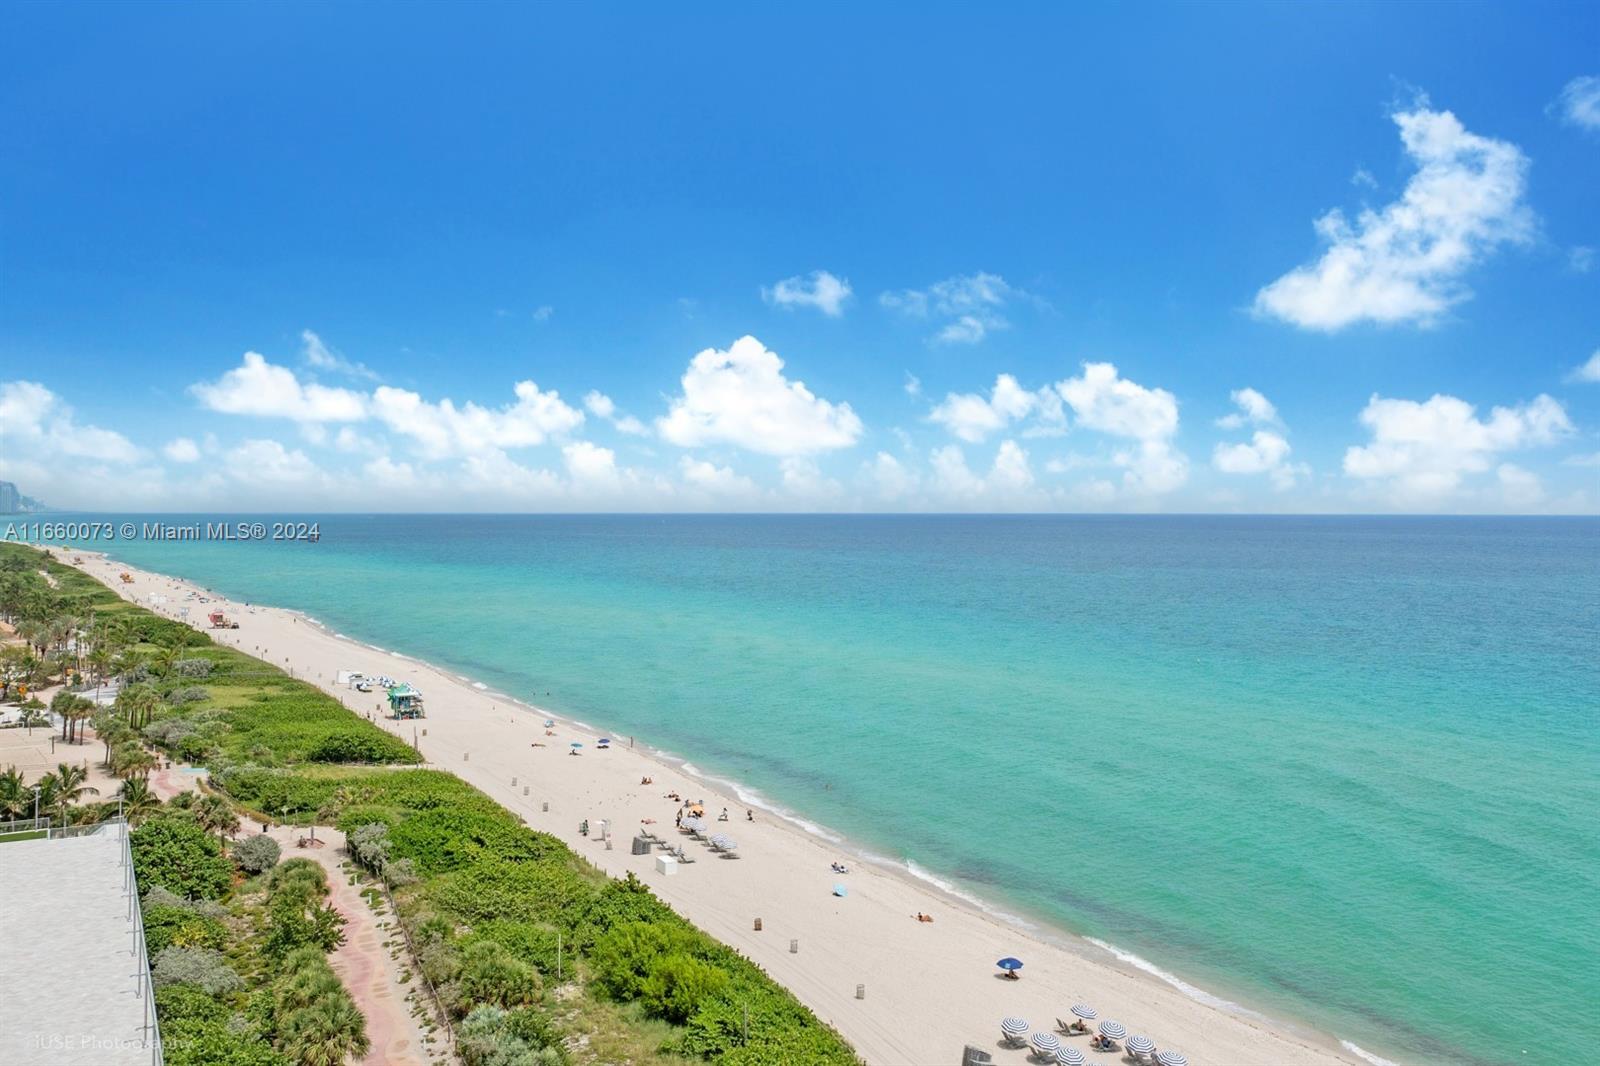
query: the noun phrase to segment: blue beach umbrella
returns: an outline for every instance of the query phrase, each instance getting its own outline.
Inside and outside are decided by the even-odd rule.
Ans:
[[[571,749],[579,749],[584,746],[582,742],[575,741],[570,744]]]
[[[1061,1042],[1055,1034],[1045,1031],[1039,1031],[1032,1035],[1031,1042],[1035,1050],[1042,1056],[1053,1056],[1061,1049]]]
[[[1093,1008],[1087,1005],[1079,1003],[1075,1004],[1071,1007],[1071,1013],[1079,1018],[1086,1020],[1092,1020],[1097,1018],[1097,1011]]]
[[[1013,957],[1006,957],[997,961],[996,966],[1003,971],[1014,972],[1020,970],[1024,964],[1019,960]]]
[[[550,728],[554,727],[555,723],[553,719],[549,719],[545,719],[543,724],[545,728]]]
[[[1155,1049],[1154,1042],[1148,1036],[1136,1035],[1128,1038],[1125,1045],[1127,1052],[1139,1055],[1150,1055]]]
[[[1116,1021],[1108,1020],[1101,1023],[1099,1027],[1100,1035],[1114,1041],[1124,1039],[1127,1034],[1126,1029]]]
[[[1062,1046],[1056,1053],[1056,1060],[1059,1066],[1084,1066],[1086,1060],[1083,1052],[1076,1047]]]
[[[837,897],[846,897],[848,891],[845,885],[836,883],[833,887],[832,894]]]
[[[1182,1053],[1174,1050],[1161,1050],[1156,1055],[1156,1060],[1163,1066],[1188,1066],[1188,1060]]]
[[[1031,1027],[1026,1020],[1013,1016],[1002,1018],[1001,1027],[1003,1034],[1011,1040],[1019,1040],[1027,1035]]]

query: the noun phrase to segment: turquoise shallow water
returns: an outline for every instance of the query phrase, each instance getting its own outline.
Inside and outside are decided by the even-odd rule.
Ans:
[[[426,658],[563,713],[637,735],[886,855],[948,880],[998,906],[1102,940],[1218,995],[1313,1024],[1376,1053],[1411,1061],[1540,1062],[1553,1036],[1573,1049],[1600,1049],[1600,524],[1587,519],[790,517],[323,517],[319,544],[116,543],[113,556],[198,580],[234,596],[302,609],[345,634]]]

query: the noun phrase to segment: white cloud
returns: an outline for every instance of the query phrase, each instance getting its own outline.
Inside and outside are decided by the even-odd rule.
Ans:
[[[167,443],[162,450],[164,455],[173,462],[190,463],[197,461],[200,457],[200,449],[193,439],[185,437],[178,437]]]
[[[549,305],[541,305],[532,312],[532,318],[536,321],[541,323],[546,322],[554,315],[554,308]]]
[[[852,289],[847,279],[842,279],[824,270],[817,270],[806,276],[796,276],[785,279],[770,287],[763,287],[761,291],[764,300],[771,305],[790,310],[801,307],[813,307],[830,317],[842,316],[844,305],[852,294]]]
[[[531,447],[566,436],[584,423],[584,415],[561,400],[557,391],[542,391],[534,381],[521,381],[514,385],[515,403],[492,410],[469,401],[458,407],[448,398],[432,404],[414,392],[382,385],[371,395],[372,414],[393,431],[414,440],[425,455],[435,458],[451,456],[484,455],[498,450]]]
[[[139,449],[119,432],[76,423],[72,408],[41,383],[17,380],[0,385],[0,457],[8,461],[21,458],[33,458],[47,461],[60,458],[69,458],[121,464],[133,463],[142,457]]]
[[[1597,262],[1597,251],[1593,246],[1578,245],[1572,247],[1568,253],[1568,266],[1574,273],[1587,274],[1593,270]]]
[[[903,388],[904,392],[909,396],[914,397],[920,397],[922,394],[922,384],[920,380],[916,375],[906,372]]]
[[[1116,366],[1110,363],[1085,363],[1082,375],[1059,382],[1056,388],[1063,400],[1071,407],[1082,427],[1114,435],[1139,439],[1166,438],[1176,433],[1178,426],[1178,404],[1173,394],[1161,388],[1147,388],[1119,376]]]
[[[716,465],[708,461],[695,459],[689,456],[683,456],[680,461],[680,469],[684,482],[695,488],[718,496],[741,496],[754,495],[757,490],[754,482],[729,467]]]
[[[1600,130],[1600,76],[1589,75],[1574,78],[1563,88],[1560,98],[1562,117],[1567,123],[1591,130]]]
[[[1574,369],[1567,377],[1567,381],[1582,383],[1600,383],[1600,349],[1597,349],[1584,364]]]
[[[1460,280],[1467,270],[1503,243],[1527,241],[1533,229],[1533,214],[1522,202],[1528,159],[1515,144],[1470,133],[1450,111],[1432,111],[1422,99],[1410,110],[1393,114],[1406,153],[1418,167],[1399,199],[1378,210],[1363,210],[1352,224],[1337,208],[1316,221],[1316,230],[1329,246],[1318,261],[1292,270],[1258,292],[1254,311],[1304,328],[1332,332],[1358,322],[1427,324],[1471,294]]]
[[[1563,465],[1578,467],[1600,467],[1600,451],[1592,453],[1571,455],[1562,461]]]
[[[232,478],[243,483],[287,486],[308,491],[323,475],[314,462],[302,451],[286,449],[279,441],[267,439],[251,439],[227,451],[223,458],[223,467]]]
[[[591,390],[584,398],[584,406],[590,413],[611,423],[618,431],[626,434],[643,436],[648,434],[648,428],[639,420],[632,416],[622,414],[610,397],[596,390]]]
[[[1124,468],[1123,487],[1138,496],[1172,492],[1187,480],[1188,458],[1170,443],[1178,428],[1178,402],[1173,394],[1161,388],[1148,388],[1120,377],[1114,363],[1086,363],[1080,376],[1059,382],[1054,388],[1071,408],[1080,427],[1138,441],[1138,447],[1117,452],[1113,462]]]
[[[223,374],[216,382],[194,384],[189,390],[205,407],[222,413],[284,418],[302,422],[357,421],[366,417],[365,396],[351,390],[302,383],[291,369],[269,363],[259,352],[245,352],[241,366]]]
[[[1232,391],[1230,398],[1238,410],[1217,420],[1216,425],[1221,428],[1236,429],[1249,425],[1280,425],[1281,421],[1274,405],[1260,391],[1247,387]]]
[[[1223,473],[1246,475],[1268,474],[1275,489],[1289,491],[1301,478],[1310,476],[1309,466],[1287,462],[1292,448],[1284,436],[1271,430],[1256,430],[1249,442],[1217,443],[1213,453],[1213,466]]]
[[[776,456],[812,454],[853,445],[862,433],[862,423],[847,403],[833,404],[811,393],[801,381],[789,381],[783,374],[784,361],[750,335],[736,340],[727,351],[709,348],[695,355],[682,378],[682,394],[671,401],[668,414],[656,421],[658,431],[667,441],[685,447],[726,442],[759,453]]]
[[[982,475],[970,469],[960,445],[951,444],[935,449],[930,456],[932,480],[930,487],[939,504],[968,511],[992,507],[1006,510],[1034,508],[1042,502],[1042,498],[1031,492],[1035,481],[1027,452],[1012,439],[1000,443],[990,469]]]
[[[1269,427],[1256,429],[1248,442],[1218,442],[1213,451],[1213,466],[1220,472],[1239,475],[1268,475],[1274,487],[1281,492],[1290,489],[1301,479],[1310,476],[1310,468],[1302,463],[1289,463],[1288,458],[1292,449],[1282,429],[1282,422],[1274,405],[1259,391],[1248,387],[1231,392],[1231,398],[1238,411],[1217,420],[1218,427],[1234,430],[1248,426]]]
[[[1531,507],[1541,502],[1544,497],[1544,491],[1539,478],[1530,471],[1510,463],[1503,463],[1496,468],[1496,476],[1501,492],[1501,499],[1505,505],[1513,507]]]
[[[912,317],[924,318],[931,317],[946,320],[931,339],[940,343],[976,344],[984,339],[989,332],[1009,328],[1009,322],[1000,312],[1008,303],[1028,295],[1013,287],[1001,276],[984,272],[968,276],[957,275],[935,283],[925,290],[908,289],[881,293],[879,299],[880,304]]]
[[[786,457],[779,462],[783,488],[788,494],[804,501],[816,502],[837,498],[842,491],[842,486],[836,481],[824,475],[814,460],[800,457]]]
[[[316,332],[307,329],[302,331],[302,356],[306,364],[314,368],[342,373],[352,376],[378,380],[378,375],[363,364],[352,362],[326,345]]]
[[[1574,431],[1561,403],[1544,394],[1521,406],[1493,408],[1487,420],[1478,418],[1474,406],[1456,397],[1438,394],[1423,402],[1373,396],[1359,417],[1371,434],[1371,443],[1346,450],[1343,472],[1383,490],[1391,502],[1399,506],[1437,506],[1459,491],[1468,476],[1489,471],[1500,453],[1551,443]],[[1508,475],[1513,487],[1525,493],[1526,481],[1514,473]]]
[[[863,477],[878,499],[891,502],[900,500],[916,491],[920,482],[916,475],[890,453],[879,451],[871,461],[863,465]]]
[[[1059,424],[1062,417],[1060,400],[1054,390],[1047,388],[1037,393],[1023,389],[1012,375],[1000,374],[988,398],[975,394],[947,394],[945,400],[933,408],[929,415],[930,420],[945,427],[951,434],[962,440],[973,443],[981,442],[991,433],[1002,430],[1010,423],[1024,418],[1038,410]]]
[[[614,451],[586,441],[575,441],[562,446],[563,461],[575,486],[611,491],[618,487],[621,479]]]

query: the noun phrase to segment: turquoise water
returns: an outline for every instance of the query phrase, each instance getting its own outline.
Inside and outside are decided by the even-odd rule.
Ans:
[[[1579,519],[792,517],[324,517],[316,545],[118,543],[111,552],[131,563],[196,579],[233,596],[299,608],[346,634],[429,659],[511,693],[689,757],[699,769],[752,786],[772,801],[1004,908],[1102,940],[1218,995],[1310,1023],[1377,1053],[1410,1061],[1539,1062],[1553,1037],[1574,1050],[1600,1045],[1600,521]]]

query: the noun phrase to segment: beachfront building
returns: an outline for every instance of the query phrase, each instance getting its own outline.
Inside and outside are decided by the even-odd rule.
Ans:
[[[0,826],[0,953],[11,976],[0,1015],[0,1062],[45,1066],[160,1066],[162,1057],[126,824],[120,820],[93,826],[37,831],[30,826]]]

